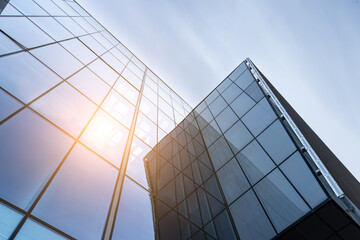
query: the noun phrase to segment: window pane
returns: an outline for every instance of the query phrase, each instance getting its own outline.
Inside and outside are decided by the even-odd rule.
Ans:
[[[152,208],[149,193],[142,189],[129,179],[125,178],[115,224],[113,235],[112,239],[127,239],[146,240],[155,239],[154,227],[153,223]]]
[[[55,240],[63,240],[68,239],[60,235],[46,227],[39,224],[32,220],[27,220],[15,238],[15,240],[34,240],[32,239],[41,240],[50,240],[48,239]]]
[[[74,237],[78,239],[100,239],[102,235],[104,226],[111,200],[118,171],[113,167],[82,146],[77,144],[66,160],[64,164],[35,208],[33,214],[43,220]]]
[[[249,96],[257,102],[258,101],[264,96],[264,94],[260,88],[259,84],[258,83],[254,81],[253,83],[249,85],[249,86],[245,91]]]
[[[278,232],[281,231],[294,222],[310,210],[303,200],[300,197],[290,184],[281,173],[277,168],[265,178],[256,185],[255,186],[255,190],[259,197],[265,209],[270,216],[271,220]]]
[[[222,240],[229,240],[236,239],[231,223],[229,217],[227,213],[227,211],[223,211],[221,214],[214,219],[215,228],[216,228],[218,234],[217,239]]]
[[[127,68],[123,71],[122,76],[135,87],[139,90],[141,85],[142,80],[138,77],[132,72]]]
[[[86,34],[86,31],[77,24],[72,18],[68,17],[56,17],[54,18],[58,21],[66,28],[75,36],[80,36]]]
[[[44,63],[62,77],[65,78],[69,77],[69,76],[82,68],[83,64],[81,63],[73,56],[60,45],[58,44],[53,44],[47,46],[35,49],[29,52],[31,52]]]
[[[230,206],[230,210],[234,220],[236,227],[241,239],[248,240],[265,240],[270,239],[275,236],[275,232],[256,197],[252,190],[250,190]]]
[[[41,190],[49,177],[63,158],[73,142],[72,139],[31,111],[27,109],[25,109],[0,126],[0,145],[1,149],[0,154],[0,197],[24,209],[27,209]]]
[[[114,88],[117,91],[123,96],[129,100],[129,101],[135,105],[136,104],[139,93],[138,91],[125,80],[123,78],[119,78]]]
[[[49,35],[54,39],[57,41],[59,41],[73,37],[72,34],[56,21],[54,18],[50,17],[30,17],[31,22],[32,21]]]
[[[244,62],[242,63],[230,74],[229,78],[234,81],[244,72],[244,70],[248,69],[247,68],[246,64]]]
[[[119,73],[121,73],[125,66],[125,65],[116,58],[109,52],[108,52],[101,56],[101,57],[106,63],[110,65],[113,69]]]
[[[223,191],[226,199],[228,203],[229,204],[246,191],[250,186],[241,169],[235,157],[233,159],[221,168],[217,173]]]
[[[246,70],[234,81],[240,88],[244,90],[245,89],[254,81],[254,78],[249,70]]]
[[[256,182],[274,168],[275,168],[275,165],[270,158],[256,141],[253,141],[247,146],[236,156],[249,179],[252,184],[256,183]]]
[[[225,137],[228,141],[230,146],[234,152],[235,154],[239,151],[249,143],[253,138],[253,137],[241,121],[239,121],[231,127],[225,134]]]
[[[128,166],[127,164],[126,174],[142,185],[146,188],[148,188],[148,184],[145,171],[144,164],[144,159],[145,155],[149,153],[151,149],[149,146],[148,146],[135,136],[132,143],[130,156],[129,157]],[[156,134],[155,137],[156,139]]]
[[[65,41],[60,43],[63,47],[69,51],[82,62],[82,63],[87,64],[97,58],[97,56],[82,43],[77,39],[71,39],[73,40]]]
[[[274,112],[274,111],[271,107],[266,98],[263,98],[260,102],[253,107],[242,119],[242,120],[246,126],[247,126],[254,136],[256,136],[266,128],[270,123],[274,121],[277,117]]]
[[[23,104],[22,104],[14,98],[12,97],[4,91],[0,89],[0,104],[1,108],[0,115],[0,121],[2,120],[23,106]]]
[[[255,103],[247,94],[243,93],[231,103],[230,106],[234,111],[237,115],[237,116],[241,118],[246,112],[248,112],[251,107],[255,105]]]
[[[216,170],[218,169],[233,156],[233,154],[230,149],[224,137],[221,137],[208,149],[210,157]]]
[[[124,150],[128,135],[128,130],[109,115],[103,111],[99,110],[91,121],[89,125],[82,136],[80,140],[88,146],[93,150],[102,156],[116,166],[119,167],[121,162]]]
[[[9,238],[21,220],[23,216],[19,213],[13,210],[5,205],[1,203],[0,204],[0,239],[4,240]]]
[[[225,107],[227,108],[216,117],[216,121],[218,124],[220,128],[223,132],[226,132],[230,126],[231,127],[238,119],[238,118],[231,109],[230,107]]]
[[[40,29],[35,25],[28,19],[24,17],[0,17],[0,23],[1,29],[10,36],[17,41],[28,48],[50,43],[54,41]]]
[[[67,83],[63,83],[32,104],[30,106],[60,127],[75,137],[77,137],[81,131],[85,126],[96,109],[96,105],[87,99]]]
[[[120,76],[106,64],[100,59],[97,59],[88,66],[91,70],[99,76],[99,77],[110,85],[112,86],[117,78]]]
[[[1,41],[0,50],[0,55],[17,51],[21,50],[21,48],[19,47],[11,40],[6,36],[4,34],[0,33],[0,43]]]
[[[140,112],[139,112],[136,125],[135,134],[146,143],[151,147],[155,146],[156,142],[156,134],[157,134],[156,130],[156,125],[149,119],[143,114]]]
[[[236,84],[232,84],[221,94],[228,104],[229,104],[242,93],[242,91]]]
[[[48,15],[45,11],[40,8],[37,4],[32,1],[13,0],[11,0],[11,4],[14,6],[25,15]]]
[[[155,123],[157,122],[157,110],[156,106],[151,103],[146,97],[142,97],[141,100],[140,108],[141,112],[145,114],[148,117]]]
[[[97,104],[99,105],[105,97],[108,92],[110,88],[107,84],[103,81],[87,68],[84,68],[69,79],[67,81],[81,92],[91,99],[92,100]]]
[[[293,155],[280,166],[284,173],[289,179],[312,208],[316,207],[318,205],[325,200],[327,197],[312,173],[310,172],[309,168],[304,161],[305,161],[301,156],[299,152],[297,152]]]
[[[214,100],[209,106],[209,108],[211,111],[214,117],[216,117],[220,112],[224,110],[227,105],[223,98],[220,96]]]
[[[103,54],[106,50],[103,46],[98,43],[91,35],[88,35],[81,37],[78,39],[86,45],[99,56]],[[77,26],[78,25],[74,22],[73,24]]]
[[[119,94],[116,91],[112,90],[105,100],[102,106],[102,108],[128,128],[130,128],[131,123],[133,118],[135,107],[129,102]]]
[[[2,66],[0,69],[0,85],[9,92],[11,93],[24,102],[27,103],[37,97],[42,93],[49,89],[61,80],[61,79],[52,72],[46,67],[34,58],[28,53],[20,53],[0,58],[0,65]]]
[[[162,129],[168,133],[175,127],[174,121],[172,120],[165,114],[161,111],[159,109],[158,114],[158,126]]]
[[[294,145],[281,123],[277,120],[268,128],[257,138],[260,143],[264,148],[273,160],[278,164],[296,150]]]

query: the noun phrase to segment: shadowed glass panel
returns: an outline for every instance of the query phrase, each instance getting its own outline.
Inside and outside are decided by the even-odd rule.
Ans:
[[[2,240],[9,239],[9,238],[21,220],[23,216],[23,215],[1,203],[0,204],[0,239]]]
[[[15,238],[15,240],[35,240],[33,239],[40,240],[50,240],[48,239],[55,240],[64,240],[69,239],[62,236],[48,228],[34,221],[29,219],[25,223],[18,233]]]

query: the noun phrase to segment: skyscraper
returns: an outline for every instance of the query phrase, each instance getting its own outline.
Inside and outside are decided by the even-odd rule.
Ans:
[[[184,119],[172,132],[161,140],[145,158],[150,186],[154,196],[152,200],[155,216],[156,234],[159,239],[331,239],[360,239],[359,197],[360,189],[359,183],[293,109],[249,59],[243,62]]]
[[[0,0],[0,239],[238,239],[269,239],[278,237],[287,239],[336,239],[354,239],[358,233],[359,184],[270,84],[249,59],[240,64],[212,93],[193,110],[187,103],[88,13],[73,0]]]

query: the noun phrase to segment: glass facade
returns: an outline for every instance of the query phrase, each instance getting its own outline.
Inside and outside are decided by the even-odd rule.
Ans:
[[[87,12],[73,0],[0,0],[0,240],[65,239],[105,240],[198,239],[333,239],[350,239],[354,236],[360,236],[360,229],[348,215],[335,202],[321,178],[317,176],[308,157],[275,106],[244,61],[193,110],[187,103]]]
[[[244,62],[197,106],[171,133],[161,140],[145,158],[151,188],[154,193],[153,203],[160,239],[270,239],[327,200],[328,196],[306,163],[301,151],[287,132],[261,88]]]
[[[74,1],[53,0],[11,0],[5,7],[0,16],[0,187],[0,239],[100,239],[110,230],[113,239],[155,239],[149,188],[142,158],[191,111],[191,107],[113,36],[99,23]],[[123,184],[120,193],[113,191],[118,184]],[[109,218],[111,211],[116,211],[115,218]]]

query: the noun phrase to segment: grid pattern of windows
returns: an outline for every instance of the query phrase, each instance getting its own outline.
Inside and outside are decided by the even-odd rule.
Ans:
[[[155,237],[150,199],[150,194],[143,161],[143,157],[191,111],[191,107],[185,102],[100,24],[73,0],[11,0],[0,15],[0,223],[0,239],[101,239],[110,228],[113,239],[150,239]],[[113,191],[120,183],[122,192]],[[118,196],[122,196],[115,205],[111,204]],[[115,208],[115,218],[109,217]]]
[[[167,136],[146,156],[145,162],[151,188],[154,194],[153,203],[159,239],[271,239],[329,198],[307,164],[303,154],[292,139],[257,82],[244,62],[243,62]]]

